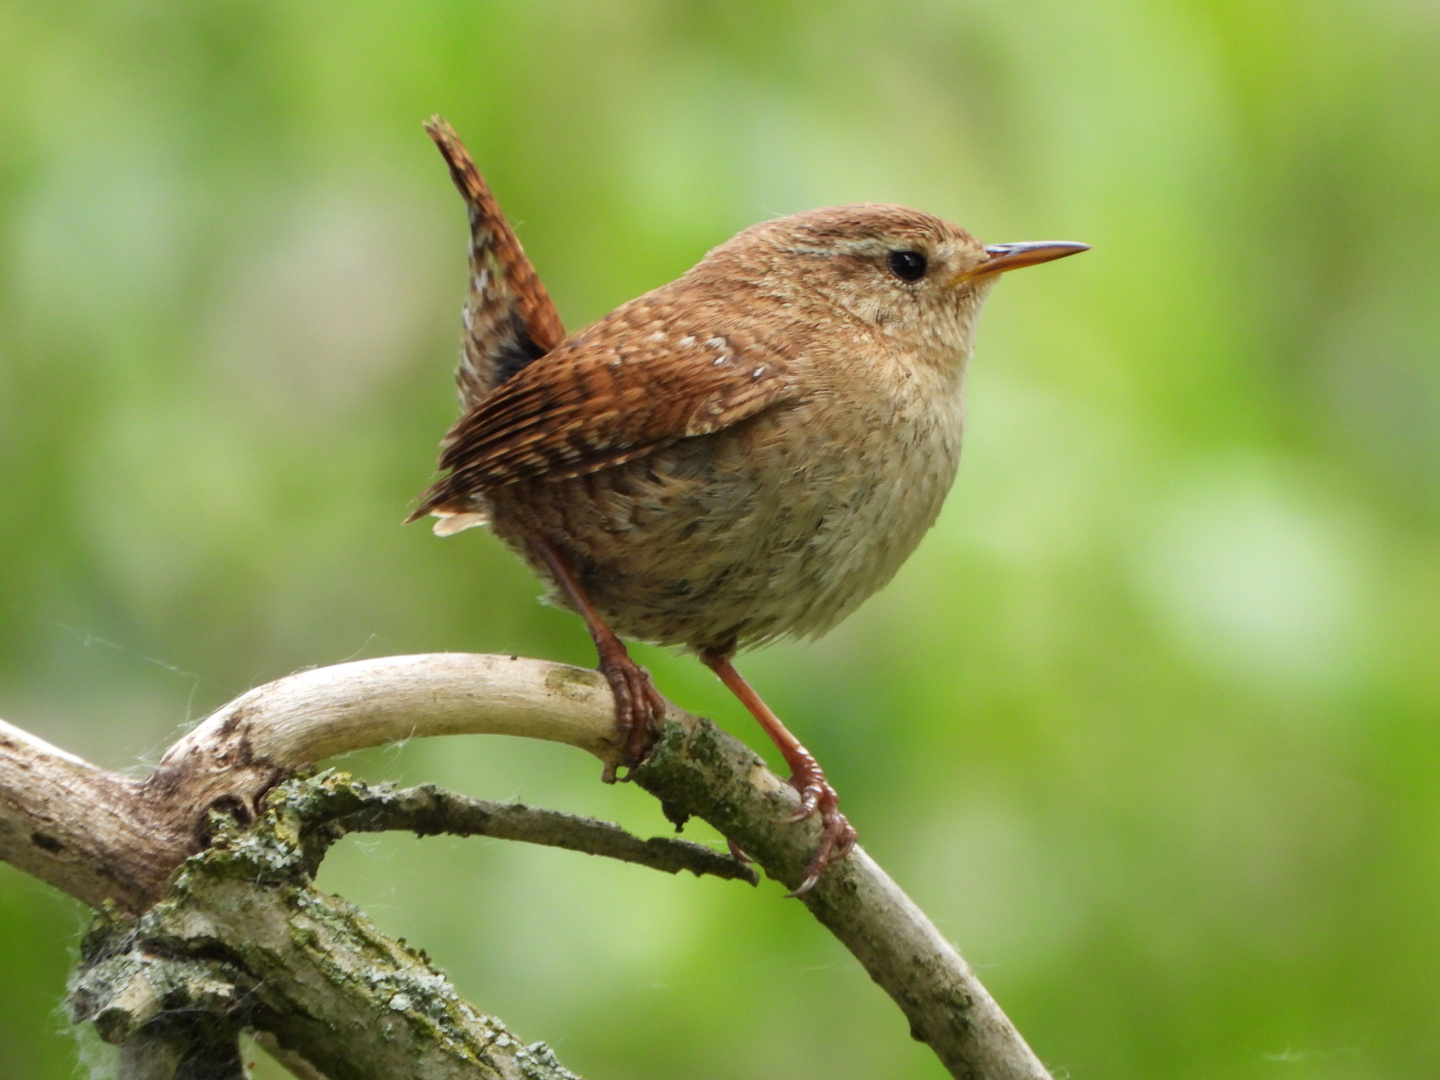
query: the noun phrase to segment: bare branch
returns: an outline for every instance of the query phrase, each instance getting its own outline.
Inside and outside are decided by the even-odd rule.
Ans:
[[[179,859],[156,850],[145,826],[133,813],[141,783],[103,770],[0,720],[0,858],[97,908],[109,897],[131,907],[172,872]]]

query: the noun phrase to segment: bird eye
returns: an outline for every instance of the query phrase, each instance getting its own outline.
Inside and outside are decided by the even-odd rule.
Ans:
[[[915,282],[925,275],[927,267],[927,261],[925,256],[919,252],[911,250],[892,250],[888,256],[888,268],[900,279],[907,282]]]

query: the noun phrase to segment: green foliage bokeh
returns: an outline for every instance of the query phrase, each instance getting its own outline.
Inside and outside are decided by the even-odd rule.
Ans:
[[[471,146],[572,329],[675,275],[740,227],[768,216],[846,200],[904,201],[961,222],[984,240],[1084,239],[1093,253],[1007,279],[988,303],[970,385],[966,459],[941,521],[894,583],[827,640],[759,652],[741,666],[827,767],[864,842],[959,945],[1044,1059],[1072,1078],[1398,1078],[1440,1074],[1440,225],[1440,9],[1417,0],[1099,0],[1083,3],[654,0],[309,4],[0,1],[0,716],[116,769],[152,759],[182,725],[259,681],[354,656],[453,649],[594,661],[580,621],[536,604],[537,583],[486,534],[441,541],[399,521],[430,475],[436,439],[451,418],[465,231],[460,203],[419,121],[441,111]],[[756,891],[492,842],[390,837],[346,842],[321,880],[430,953],[471,999],[592,1077],[940,1077],[943,1072],[857,965],[771,883]],[[60,1080],[79,1066],[59,1005],[83,909],[0,865],[0,1080]],[[600,814],[655,833],[664,822],[642,792],[599,785],[597,767],[571,750],[461,738],[358,755],[356,772]],[[755,727],[693,659],[640,649],[666,694],[761,746]]]

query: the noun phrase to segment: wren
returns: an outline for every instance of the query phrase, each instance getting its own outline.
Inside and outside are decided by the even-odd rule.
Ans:
[[[732,666],[735,652],[786,637],[815,637],[829,630],[892,577],[935,520],[956,475],[964,422],[963,386],[982,303],[1002,273],[1088,250],[1084,243],[1054,242],[983,245],[962,228],[918,210],[883,203],[829,207],[762,222],[713,249],[693,269],[567,337],[554,306],[468,153],[448,124],[437,117],[425,126],[447,160],[471,218],[470,279],[458,380],[464,411],[442,442],[441,477],[423,496],[410,520],[434,514],[439,536],[485,523],[554,587],[551,599],[583,616],[599,654],[599,669],[613,689],[624,764],[632,771],[644,760],[665,708],[647,672],[630,658],[619,636],[691,649],[743,703],[782,752],[802,801],[794,820],[821,815],[821,838],[797,894],[812,887],[829,862],[848,853],[856,836],[817,762]]]

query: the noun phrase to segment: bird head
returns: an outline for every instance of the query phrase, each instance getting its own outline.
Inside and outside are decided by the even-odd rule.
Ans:
[[[1083,243],[1052,241],[985,245],[959,226],[922,211],[891,204],[852,204],[814,210],[759,223],[713,251],[707,259],[725,262],[742,271],[746,283],[799,310],[832,308],[894,339],[915,354],[949,361],[968,358],[979,311],[986,295],[1003,273],[1089,250]]]

